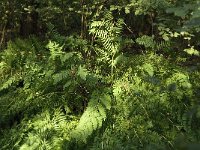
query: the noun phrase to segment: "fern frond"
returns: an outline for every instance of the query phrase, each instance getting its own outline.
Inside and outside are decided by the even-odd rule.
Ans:
[[[147,36],[148,35],[143,35],[143,36],[136,39],[136,43],[140,44],[138,45],[142,45],[146,48],[149,48],[154,49],[156,44],[153,37]]]
[[[78,71],[77,75],[79,75],[81,79],[86,80],[86,78],[89,73],[87,69],[83,66],[82,68],[81,64],[78,69]]]
[[[1,85],[0,90],[1,91],[8,88],[14,83],[16,83],[20,80],[21,76],[18,74],[16,74],[7,79],[7,81],[6,81]]]
[[[69,75],[68,71],[66,70],[64,71],[62,71],[53,75],[54,83],[54,85],[58,83],[64,79],[66,79]]]
[[[157,42],[156,47],[157,50],[165,49],[170,47],[170,42],[168,41],[160,41],[162,42]]]
[[[121,33],[123,25],[123,21],[124,20],[120,19],[115,23],[113,20],[113,17],[111,13],[109,12],[107,12],[104,17],[103,20],[99,21],[93,21],[91,24],[90,29],[90,33],[94,35],[101,40],[106,51],[108,51],[112,54],[117,52],[119,49],[119,43],[118,39]]]
[[[49,58],[53,58],[51,59],[55,60],[55,58],[61,55],[62,54],[63,54],[62,50],[62,46],[61,46],[55,42],[49,41],[48,45],[46,46],[50,51],[51,57]]]
[[[92,98],[91,98],[87,108],[81,117],[78,125],[74,131],[72,133],[72,138],[77,139],[75,140],[86,142],[87,138],[96,130],[102,127],[103,120],[104,122],[107,116],[107,110],[110,110],[111,106],[111,97],[109,96],[110,95],[105,93],[101,94],[100,92],[96,91],[92,94]]]

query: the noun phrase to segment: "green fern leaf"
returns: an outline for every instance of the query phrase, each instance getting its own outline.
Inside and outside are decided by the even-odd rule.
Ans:
[[[100,99],[102,104],[106,107],[106,109],[110,110],[111,108],[111,98],[108,94],[104,94]]]
[[[65,53],[62,55],[60,57],[61,62],[63,63],[69,59],[74,56],[74,52],[68,52],[70,53]]]
[[[19,81],[19,79],[18,75],[15,75],[11,77],[5,82],[1,85],[0,90],[1,91],[8,88],[14,83]]]
[[[107,109],[109,110],[111,107],[111,99],[109,95],[104,93],[105,94],[102,94],[98,91],[93,92],[93,93],[87,108],[81,117],[78,125],[74,131],[72,133],[72,138],[74,138],[77,140],[81,141],[86,142],[87,139],[93,132],[94,131],[102,127],[103,120],[104,122],[107,116]]]
[[[68,76],[68,72],[66,71],[61,71],[61,72],[53,75],[54,83],[55,84],[56,84],[64,79],[66,79]]]
[[[87,69],[83,66],[82,68],[81,64],[78,69],[78,74],[76,75],[79,75],[81,79],[86,80],[86,78],[89,73]]]
[[[154,74],[154,69],[152,65],[147,63],[142,66],[144,70],[145,71],[150,75],[148,76],[153,76]]]

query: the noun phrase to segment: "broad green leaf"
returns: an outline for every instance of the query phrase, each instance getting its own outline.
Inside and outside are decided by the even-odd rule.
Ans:
[[[194,47],[190,47],[192,48],[184,49],[184,51],[190,55],[200,56],[198,55],[200,54],[198,50],[194,49]]]

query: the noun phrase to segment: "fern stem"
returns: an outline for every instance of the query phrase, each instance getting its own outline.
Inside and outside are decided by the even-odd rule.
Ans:
[[[114,76],[114,61],[115,51],[112,56],[111,63],[111,80],[113,84]]]
[[[113,58],[112,58],[111,71],[111,79],[113,83],[114,78],[113,74],[114,70],[113,62]]]

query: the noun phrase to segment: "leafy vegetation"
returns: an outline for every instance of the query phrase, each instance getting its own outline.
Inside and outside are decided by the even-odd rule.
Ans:
[[[66,149],[73,150],[85,149],[104,150],[114,149],[118,150],[143,149],[147,150],[182,149],[200,149],[200,143],[200,57],[200,38],[200,21],[200,2],[196,0],[153,0],[149,1],[145,0],[110,0],[106,1],[102,0],[94,1],[86,0],[62,1],[47,0],[43,1],[33,0],[8,1],[2,0],[0,4],[0,114],[0,150],[47,150],[62,150]]]

